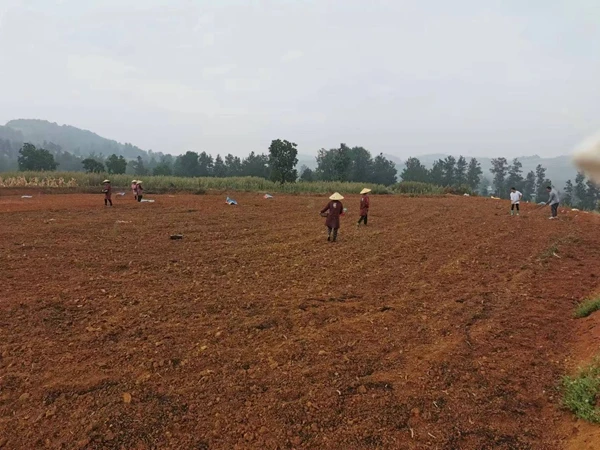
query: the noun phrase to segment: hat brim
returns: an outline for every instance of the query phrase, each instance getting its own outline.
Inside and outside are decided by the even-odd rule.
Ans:
[[[371,192],[371,189],[368,189],[367,188],[363,189],[360,193],[361,194],[366,194]]]
[[[104,180],[103,183],[110,183],[110,180]]]
[[[345,198],[339,194],[334,194],[328,198],[331,200],[341,200]]]

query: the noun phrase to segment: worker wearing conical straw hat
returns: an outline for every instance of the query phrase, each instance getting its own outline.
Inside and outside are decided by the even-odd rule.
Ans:
[[[110,180],[106,179],[103,182],[103,191],[102,191],[105,195],[104,202],[105,206],[113,206],[111,197],[112,193],[112,190]]]
[[[360,226],[362,221],[366,227],[368,220],[368,213],[370,204],[369,195],[368,195],[371,191],[371,189],[365,188],[359,193],[361,194],[360,207],[360,217],[356,226]]]
[[[137,200],[137,191],[136,193],[137,180],[133,179],[131,183],[131,189],[135,200]]]
[[[328,229],[328,236],[327,240],[330,241],[336,242],[339,228],[340,226],[340,216],[343,211],[343,207],[341,200],[345,198],[337,192],[329,197],[330,201],[321,211],[321,215],[326,215],[326,220],[325,224]]]
[[[136,198],[138,202],[142,202],[141,201],[143,197],[143,191],[142,182],[141,180],[137,180],[136,183],[136,189],[135,187],[136,194]]]

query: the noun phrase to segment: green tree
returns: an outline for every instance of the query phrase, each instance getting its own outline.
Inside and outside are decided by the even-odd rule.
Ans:
[[[126,172],[127,162],[123,156],[118,156],[115,154],[111,154],[107,159],[105,164],[108,174],[123,174]]]
[[[103,163],[95,160],[91,158],[87,158],[82,161],[81,162],[86,173],[101,173],[105,171],[105,168]]]
[[[316,159],[317,163],[317,167],[315,172],[317,178],[324,181],[331,181],[336,179],[335,154],[334,150],[327,150],[323,148],[318,151]]]
[[[131,163],[132,165],[134,175],[143,176],[147,175],[149,173],[145,166],[141,156],[139,156]]]
[[[214,175],[214,161],[212,156],[204,151],[198,156],[198,175],[196,176],[203,177],[209,177]]]
[[[548,194],[546,189],[547,185],[546,180],[546,169],[542,166],[539,163],[536,167],[536,183],[535,187],[536,191],[536,202],[546,201]]]
[[[300,170],[300,180],[306,182],[310,182],[315,181],[315,178],[314,173],[311,169],[304,165],[303,165]]]
[[[574,187],[572,182],[569,178],[566,183],[563,191],[563,195],[562,202],[568,206],[572,206],[573,205],[574,195]]]
[[[242,163],[240,158],[231,154],[226,155],[224,163],[226,168],[226,176],[231,177],[236,177],[241,175],[242,169]]]
[[[176,176],[185,177],[195,177],[200,176],[199,156],[197,152],[187,151],[186,153],[177,157],[175,161],[173,171]]]
[[[457,186],[468,185],[467,172],[468,163],[465,158],[461,155],[456,162],[455,177],[455,183]]]
[[[373,161],[370,152],[362,147],[354,147],[349,150],[351,163],[350,165],[348,181],[359,182],[368,182],[372,175],[373,167]]]
[[[268,164],[269,160],[267,156],[263,154],[256,154],[252,151],[242,162],[241,172],[243,176],[248,176],[264,178],[269,178],[269,171]]]
[[[585,209],[594,211],[598,209],[598,200],[600,192],[598,188],[595,183],[590,180],[586,181],[586,195],[584,205]]]
[[[587,191],[585,184],[585,178],[584,173],[578,172],[575,179],[575,183],[574,192],[575,196],[573,204],[579,207],[583,208],[583,203],[585,202]]]
[[[467,173],[467,184],[473,191],[477,190],[480,183],[480,180],[483,173],[480,163],[474,158],[471,158],[469,162]]]
[[[214,176],[218,178],[223,178],[227,176],[227,167],[226,167],[224,162],[219,153],[217,155],[214,162],[213,171]]]
[[[444,182],[444,161],[440,159],[434,162],[432,168],[429,172],[429,178],[431,183],[440,186],[442,186]]]
[[[278,140],[273,140],[269,148],[269,164],[271,171],[271,179],[279,182],[283,184],[286,182],[295,182],[297,178],[297,172],[295,167],[298,162],[296,144],[286,140],[276,139]]]
[[[523,189],[522,191],[524,201],[531,201],[534,199],[535,189],[535,172],[531,171],[527,173],[527,174],[523,183]]]
[[[512,165],[508,169],[508,176],[506,182],[506,191],[509,192],[511,187],[515,187],[517,190],[522,191],[523,187],[524,180],[522,174],[522,163],[516,158],[512,160]]]
[[[456,159],[452,156],[447,156],[443,161],[443,186],[453,186],[456,181],[455,173]]]
[[[395,166],[394,162],[384,157],[381,152],[374,160],[373,165],[373,174],[372,181],[373,183],[380,184],[388,186],[393,184],[396,182],[396,178],[397,170]]]
[[[489,171],[494,175],[493,180],[493,185],[495,192],[496,196],[501,197],[503,193],[505,198],[508,194],[504,192],[506,177],[508,169],[508,164],[506,158],[500,157],[502,158],[495,158],[491,160],[492,166]]]
[[[19,151],[18,161],[19,171],[52,171],[56,170],[58,164],[56,163],[53,155],[47,150],[41,148],[37,149],[33,144],[25,143]]]
[[[405,167],[400,175],[401,180],[404,181],[425,182],[429,182],[430,174],[426,167],[421,163],[419,159],[414,157],[409,157],[405,163]]]
[[[486,177],[482,177],[480,182],[478,186],[477,187],[477,192],[481,195],[486,196],[489,194],[491,187],[491,181]]]
[[[160,162],[154,167],[153,171],[153,175],[158,176],[168,176],[172,175],[172,170],[171,165],[166,162]]]

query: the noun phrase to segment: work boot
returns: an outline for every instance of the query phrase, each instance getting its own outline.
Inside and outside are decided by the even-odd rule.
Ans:
[[[510,214],[512,217],[514,214],[514,213],[511,209]]]

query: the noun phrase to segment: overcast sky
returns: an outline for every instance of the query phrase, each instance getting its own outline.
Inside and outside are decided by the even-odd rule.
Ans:
[[[265,151],[272,139],[281,138],[297,142],[300,153],[309,154],[344,143],[402,157],[428,153],[449,153],[486,156],[557,155],[567,153],[586,135],[600,129],[600,0],[195,0],[0,0],[0,124],[15,118],[39,118],[92,130],[100,135],[153,150],[176,153],[192,150],[246,155],[249,151]]]

